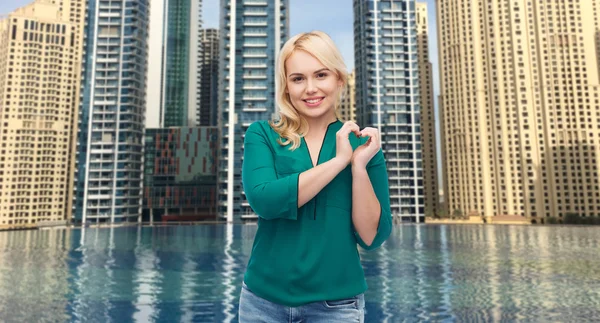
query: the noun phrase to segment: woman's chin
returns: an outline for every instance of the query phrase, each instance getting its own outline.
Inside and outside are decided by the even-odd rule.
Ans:
[[[323,117],[325,117],[330,109],[316,108],[312,109],[304,109],[300,112],[304,117],[313,119],[317,119]]]

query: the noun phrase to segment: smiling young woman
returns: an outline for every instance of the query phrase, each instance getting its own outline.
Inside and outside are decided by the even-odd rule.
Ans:
[[[242,183],[249,203],[258,216],[258,228],[242,286],[239,309],[239,322],[343,322],[364,320],[364,292],[367,286],[357,247],[372,250],[380,246],[389,236],[392,226],[387,172],[378,131],[373,128],[360,129],[353,121],[341,122],[339,115],[340,96],[347,80],[346,67],[338,49],[328,35],[320,31],[298,34],[286,42],[279,55],[276,68],[278,119],[274,121],[257,121],[247,129],[244,141],[244,159],[242,171]]]

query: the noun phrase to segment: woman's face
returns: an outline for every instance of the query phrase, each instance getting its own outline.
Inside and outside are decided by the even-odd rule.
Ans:
[[[299,50],[293,53],[287,60],[285,64],[287,76],[287,91],[291,102],[300,114],[307,118],[318,118],[322,117],[335,116],[335,103],[343,82],[334,71],[329,70],[317,59],[305,51]]]

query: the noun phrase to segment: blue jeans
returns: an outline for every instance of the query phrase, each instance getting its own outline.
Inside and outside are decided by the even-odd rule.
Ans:
[[[290,323],[301,322],[314,323],[337,322],[355,322],[364,323],[364,318],[365,308],[364,293],[347,299],[330,301],[319,301],[296,307],[290,307],[273,303],[256,295],[249,290],[245,283],[243,283],[239,304],[239,323],[253,323],[257,322],[272,323],[281,323],[285,322]]]

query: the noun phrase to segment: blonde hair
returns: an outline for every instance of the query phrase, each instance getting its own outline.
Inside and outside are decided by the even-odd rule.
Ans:
[[[292,143],[290,150],[294,150],[300,147],[301,139],[308,131],[309,126],[306,120],[295,108],[286,92],[287,88],[287,76],[285,65],[288,58],[295,52],[299,50],[305,51],[314,57],[330,70],[334,72],[343,83],[342,87],[340,88],[338,97],[335,102],[335,113],[337,118],[341,119],[340,110],[339,112],[341,97],[347,84],[348,73],[342,57],[338,49],[330,37],[325,33],[321,31],[311,31],[313,32],[303,33],[296,35],[287,41],[282,48],[277,59],[276,70],[276,77],[275,81],[277,85],[276,102],[279,107],[278,120],[273,120],[269,121],[270,126],[280,135],[278,142],[282,147]]]

